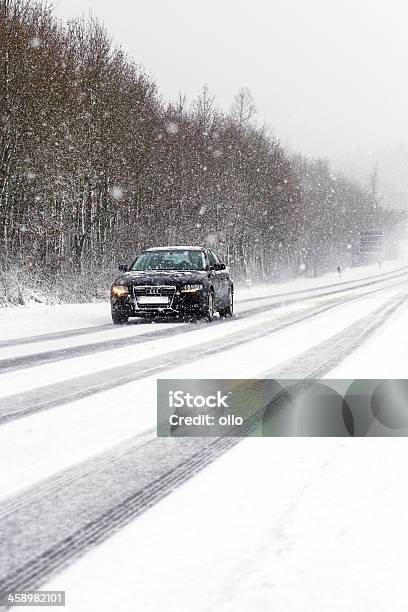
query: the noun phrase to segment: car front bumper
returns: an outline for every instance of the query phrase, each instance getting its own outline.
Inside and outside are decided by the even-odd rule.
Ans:
[[[124,297],[111,297],[111,305],[113,309],[131,317],[168,316],[181,316],[196,315],[198,316],[206,314],[208,303],[208,294],[204,289],[192,294],[183,294],[177,291],[175,292],[174,296],[168,305],[154,304],[150,305],[138,303],[138,299],[130,294]]]

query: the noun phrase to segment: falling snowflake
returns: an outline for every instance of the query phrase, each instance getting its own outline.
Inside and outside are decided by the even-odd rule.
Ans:
[[[303,263],[302,262],[299,266],[299,271],[304,272],[306,269],[306,265]]]
[[[123,196],[123,190],[121,187],[117,186],[113,186],[110,191],[112,197],[116,200],[118,200],[122,198]]]
[[[212,246],[216,244],[217,240],[217,236],[214,234],[208,234],[206,238],[206,243],[210,246]]]
[[[199,215],[202,216],[204,215],[206,211],[206,207],[205,206],[201,206],[200,210],[199,211]]]
[[[31,37],[29,44],[30,48],[37,49],[41,46],[41,39],[37,37],[33,37],[32,39]]]
[[[213,157],[218,158],[220,158],[222,155],[222,151],[219,149],[215,149],[213,153]]]
[[[168,122],[166,125],[166,130],[168,134],[173,135],[178,133],[179,129],[177,124],[173,122]]]

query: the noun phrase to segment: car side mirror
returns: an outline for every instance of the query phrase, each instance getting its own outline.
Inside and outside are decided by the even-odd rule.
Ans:
[[[226,269],[226,265],[223,263],[219,263],[212,266],[211,267],[212,270],[219,271],[224,270]]]
[[[130,269],[128,265],[124,264],[119,264],[118,269],[122,272],[126,272],[130,271]]]

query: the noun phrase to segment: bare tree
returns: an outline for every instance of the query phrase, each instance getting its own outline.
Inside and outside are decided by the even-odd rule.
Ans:
[[[241,87],[235,97],[230,112],[231,116],[238,124],[242,128],[249,123],[257,112],[254,99],[251,90],[247,87]]]

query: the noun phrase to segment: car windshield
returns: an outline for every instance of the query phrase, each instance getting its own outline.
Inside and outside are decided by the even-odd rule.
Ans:
[[[170,270],[203,271],[205,268],[204,253],[199,250],[158,250],[156,251],[149,251],[144,253],[136,259],[132,266],[132,270],[136,271],[157,270]]]

